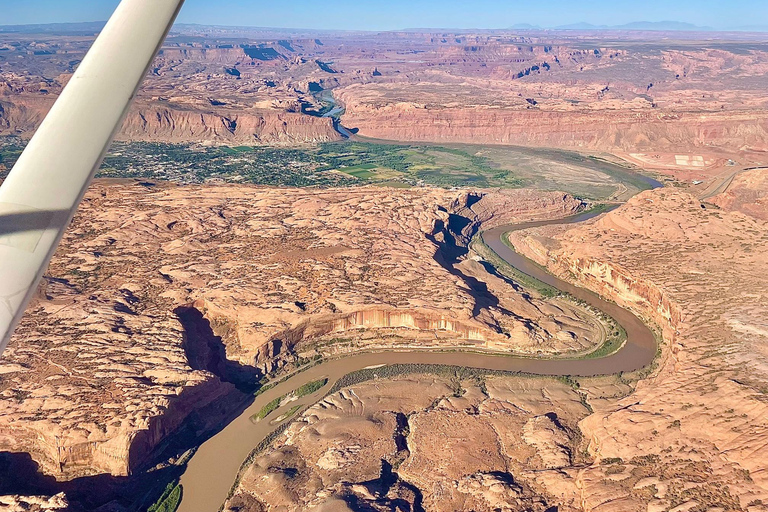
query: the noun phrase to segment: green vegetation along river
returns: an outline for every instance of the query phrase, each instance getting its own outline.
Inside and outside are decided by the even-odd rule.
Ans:
[[[588,212],[564,219],[503,226],[482,232],[484,242],[511,265],[545,283],[586,302],[614,318],[627,333],[627,341],[618,351],[604,357],[591,359],[536,359],[525,357],[471,353],[426,351],[395,351],[358,354],[326,361],[297,374],[256,397],[253,403],[239,416],[218,433],[202,444],[190,460],[180,482],[184,490],[180,512],[213,512],[219,509],[236,479],[241,465],[255,447],[265,440],[279,426],[279,422],[272,423],[269,419],[280,417],[291,410],[295,412],[318,401],[329,392],[337,381],[346,375],[355,371],[387,365],[406,364],[452,366],[552,376],[587,376],[613,374],[641,369],[651,363],[655,356],[657,348],[653,333],[634,314],[587,291],[556,278],[505,245],[503,236],[510,231],[551,224],[580,222],[596,215]],[[266,405],[306,384],[321,379],[327,379],[326,384],[318,390],[282,405],[258,422],[250,420]]]
[[[116,142],[112,144],[97,177],[108,178],[169,181],[181,184],[204,183],[246,183],[260,185],[306,187],[339,187],[369,185],[404,188],[420,186],[494,188],[530,188],[559,191],[592,201],[623,201],[643,190],[660,186],[657,180],[643,176],[635,167],[609,155],[588,155],[559,149],[459,144],[449,145],[366,140],[356,137],[352,140],[297,147],[239,146],[235,147],[143,142]],[[18,137],[0,137],[0,179],[5,177],[27,143]]]

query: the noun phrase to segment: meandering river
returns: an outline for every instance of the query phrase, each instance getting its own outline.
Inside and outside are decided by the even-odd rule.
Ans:
[[[364,353],[327,361],[300,373],[262,394],[238,417],[217,434],[202,444],[190,460],[180,481],[184,492],[179,512],[216,512],[226,498],[242,463],[253,449],[279,425],[270,423],[269,419],[278,417],[297,405],[309,405],[321,399],[342,376],[358,370],[381,365],[398,364],[424,364],[447,365],[555,376],[560,375],[586,376],[610,374],[638,370],[652,362],[657,350],[654,334],[635,315],[615,304],[604,300],[592,292],[560,280],[509,248],[503,241],[504,234],[511,231],[552,224],[581,222],[597,214],[587,212],[564,219],[507,225],[485,231],[481,235],[485,243],[502,258],[517,269],[545,283],[584,301],[615,319],[627,333],[627,341],[619,350],[605,357],[590,359],[539,359],[501,355],[470,353],[423,351]],[[270,401],[291,392],[303,384],[326,377],[329,381],[324,388],[315,393],[285,405],[260,422],[254,423],[249,419]]]

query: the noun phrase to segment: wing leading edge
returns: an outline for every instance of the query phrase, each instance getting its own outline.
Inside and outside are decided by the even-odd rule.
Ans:
[[[184,0],[123,0],[112,16],[29,143],[0,189],[0,355],[4,350],[15,327],[36,290],[39,281],[46,269],[90,182],[100,165],[108,146],[119,127],[140,84],[181,8]]]

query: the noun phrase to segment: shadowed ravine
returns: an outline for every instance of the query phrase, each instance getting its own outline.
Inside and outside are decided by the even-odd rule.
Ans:
[[[257,384],[263,373],[255,367],[242,365],[227,358],[224,344],[221,337],[215,335],[210,324],[201,311],[192,306],[178,307],[174,312],[179,320],[184,330],[184,349],[190,365],[193,369],[208,371],[218,377],[224,382],[232,383],[240,390],[246,393],[251,393],[257,388]]]
[[[651,363],[656,353],[656,343],[652,332],[633,313],[600,298],[595,294],[567,283],[553,276],[507,247],[502,240],[502,235],[510,231],[551,224],[580,222],[596,215],[585,213],[564,219],[503,226],[482,233],[483,240],[502,258],[520,270],[548,284],[587,302],[615,319],[627,331],[627,341],[621,349],[607,357],[591,359],[540,359],[471,353],[451,353],[422,351],[367,353],[353,355],[328,361],[302,372],[262,394],[238,417],[217,434],[202,444],[190,461],[181,479],[184,495],[179,512],[215,512],[222,505],[235,481],[242,463],[253,449],[277,427],[266,420],[255,424],[249,418],[270,401],[294,390],[303,384],[321,378],[327,378],[328,382],[324,388],[278,409],[268,418],[277,417],[296,405],[309,406],[323,397],[340,378],[349,373],[372,366],[394,364],[427,364],[457,366],[554,376],[562,375],[587,376],[610,374],[638,370]]]

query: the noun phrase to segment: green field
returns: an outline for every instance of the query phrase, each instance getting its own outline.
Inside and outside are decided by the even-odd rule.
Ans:
[[[408,144],[364,141],[345,141],[292,148],[257,146],[206,146],[190,144],[144,143],[113,143],[97,176],[105,178],[128,178],[171,181],[181,183],[230,182],[277,186],[308,187],[336,187],[370,185],[403,188],[418,186],[490,188],[513,188],[526,187],[567,192],[577,197],[590,200],[624,199],[647,187],[646,179],[628,166],[619,165],[598,155],[584,155],[569,151],[498,146]],[[12,167],[24,146],[22,139],[11,137],[0,137],[0,179]]]
[[[4,178],[18,159],[24,147],[24,143],[20,139],[13,137],[0,138],[0,178]]]
[[[345,167],[338,169],[345,173],[360,179],[369,179],[375,177],[379,168],[374,164],[362,164],[354,166]]]
[[[441,187],[455,187],[466,186],[488,188],[494,187],[511,188],[521,187],[524,183],[508,170],[503,169],[486,157],[479,156],[475,150],[426,145],[382,144],[367,142],[348,142],[346,143],[332,143],[321,145],[318,151],[318,157],[324,165],[323,169],[339,171],[366,182],[408,185],[429,185]]]

